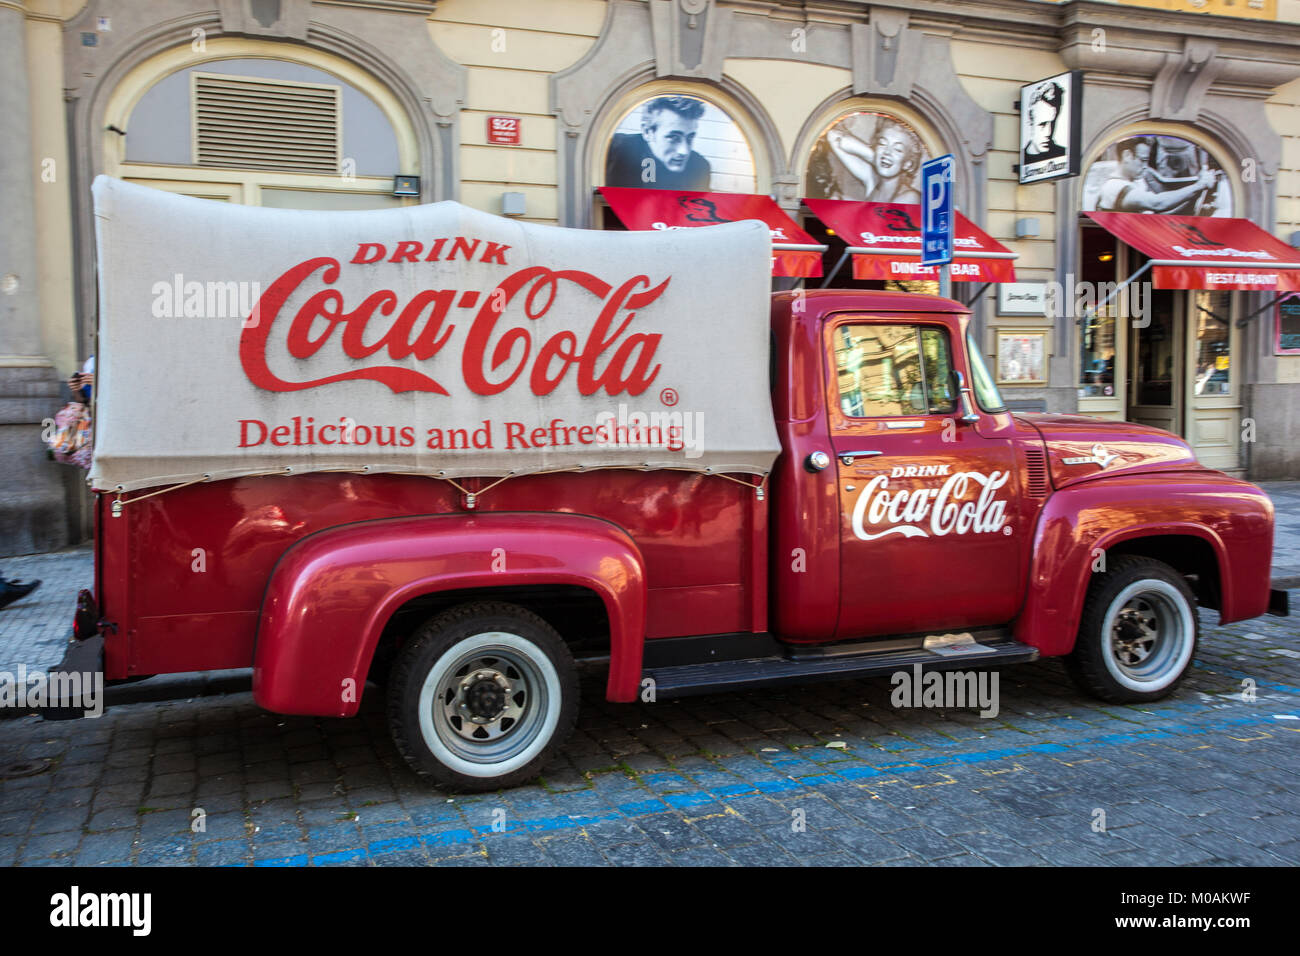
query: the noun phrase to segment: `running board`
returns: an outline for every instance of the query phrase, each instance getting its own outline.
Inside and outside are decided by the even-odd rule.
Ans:
[[[711,662],[644,669],[643,678],[653,679],[656,697],[672,697],[823,680],[840,680],[888,674],[900,671],[910,672],[918,664],[923,672],[1006,665],[1033,661],[1039,656],[1038,649],[1015,641],[1000,642],[968,645],[941,653],[919,647],[848,655],[792,659],[788,657],[770,657]]]

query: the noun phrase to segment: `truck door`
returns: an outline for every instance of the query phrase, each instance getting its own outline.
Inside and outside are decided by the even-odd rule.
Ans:
[[[1015,527],[1019,515],[1014,446],[1009,440],[997,437],[998,423],[979,408],[980,423],[964,423],[952,375],[954,349],[947,324],[916,319],[849,317],[827,324],[828,415],[841,510],[841,600],[836,639],[921,632],[929,633],[1005,624],[1019,609],[1022,529]]]

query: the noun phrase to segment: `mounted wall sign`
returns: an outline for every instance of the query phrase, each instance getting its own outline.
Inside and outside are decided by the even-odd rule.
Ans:
[[[1043,282],[1015,282],[999,284],[998,288],[997,313],[1004,316],[1045,316],[1047,312],[1047,284]]]
[[[496,115],[487,117],[487,142],[496,145],[521,145],[521,119],[517,117]]]
[[[1072,71],[1021,86],[1019,103],[1021,120],[1019,182],[1025,184],[1048,181],[1078,175],[1080,171],[1082,131],[1082,71]]]

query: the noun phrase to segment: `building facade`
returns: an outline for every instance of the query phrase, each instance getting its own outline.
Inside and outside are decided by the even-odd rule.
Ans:
[[[0,554],[56,548],[85,534],[85,492],[77,469],[47,460],[41,427],[66,398],[65,380],[94,350],[96,295],[90,180],[102,173],[211,200],[290,208],[352,209],[453,199],[487,211],[579,228],[625,228],[601,189],[646,188],[766,195],[822,246],[822,276],[862,282],[840,258],[846,243],[814,215],[804,199],[903,204],[919,202],[919,163],[947,153],[955,157],[957,206],[967,219],[1015,254],[1016,286],[954,282],[954,296],[971,303],[977,336],[1013,407],[1149,422],[1185,436],[1205,464],[1259,479],[1300,475],[1300,301],[1270,292],[1146,288],[1101,300],[1143,267],[1143,255],[1087,215],[1112,210],[1247,220],[1287,244],[1300,243],[1300,0],[555,0],[0,0],[0,89],[11,129],[0,141],[0,175],[8,211],[0,238],[0,462]],[[1081,70],[1079,175],[1020,186],[1022,85]],[[824,279],[774,279],[780,288]]]

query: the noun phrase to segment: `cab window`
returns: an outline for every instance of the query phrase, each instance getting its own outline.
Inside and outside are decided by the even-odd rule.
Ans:
[[[972,335],[968,331],[967,340],[967,353],[969,357],[972,371],[973,386],[977,401],[981,409],[987,412],[995,412],[1007,410],[1005,404],[992,376]]]
[[[947,414],[955,411],[955,397],[953,393],[951,351],[944,329],[912,325],[868,324],[844,324],[835,330],[835,353],[840,406],[844,415],[852,417],[879,417]]]

